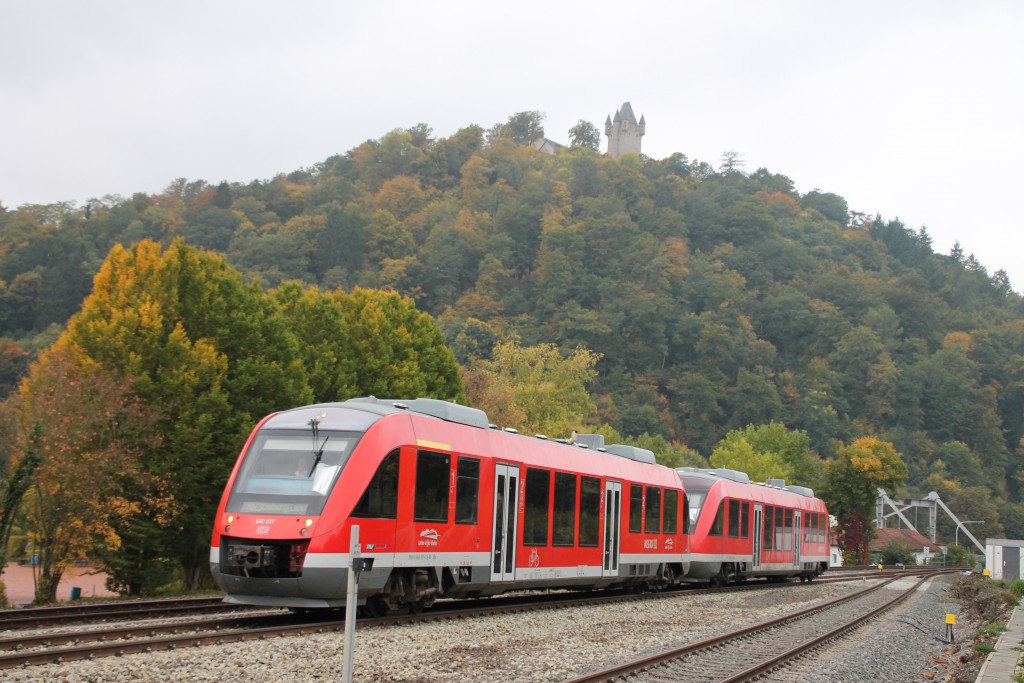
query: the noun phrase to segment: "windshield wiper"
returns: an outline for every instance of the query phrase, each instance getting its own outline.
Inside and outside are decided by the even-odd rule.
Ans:
[[[330,438],[329,436],[324,439],[319,449],[314,452],[314,460],[308,476],[311,476],[313,472],[319,463],[322,457],[325,445]]]
[[[318,434],[318,428],[320,420],[326,416],[326,412],[323,412],[309,421],[312,432],[313,444],[313,451],[314,461],[307,477],[311,476],[322,458],[324,447],[330,437],[325,437],[324,441],[317,448]]]

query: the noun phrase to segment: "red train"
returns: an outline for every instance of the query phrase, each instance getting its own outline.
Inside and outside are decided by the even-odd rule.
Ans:
[[[656,464],[650,451],[619,445],[604,446],[599,436],[589,434],[590,448],[495,429],[482,411],[436,400],[385,401],[369,398],[295,408],[263,418],[249,437],[226,488],[217,513],[210,554],[212,573],[229,602],[310,609],[345,605],[352,525],[359,525],[362,556],[374,559],[371,569],[360,574],[359,600],[372,614],[401,608],[422,609],[439,597],[473,597],[520,589],[558,587],[661,586],[680,582],[688,571],[687,500],[677,472]]]
[[[827,569],[829,560],[828,515],[824,502],[814,497],[813,490],[804,487],[788,486],[781,480],[773,480],[767,484],[753,484],[745,473],[724,469],[678,468],[678,472],[688,495],[691,535],[689,579],[723,584],[758,577],[777,579],[796,577],[809,581]]]

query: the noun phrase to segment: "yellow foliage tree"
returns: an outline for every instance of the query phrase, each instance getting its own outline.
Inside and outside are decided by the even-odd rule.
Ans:
[[[517,339],[496,344],[491,361],[480,361],[475,368],[464,373],[467,394],[474,405],[487,412],[491,420],[503,426],[514,427],[525,433],[537,433],[555,436],[567,436],[573,431],[582,429],[595,409],[585,385],[596,376],[595,366],[601,355],[580,347],[565,358],[554,344],[522,347]]]

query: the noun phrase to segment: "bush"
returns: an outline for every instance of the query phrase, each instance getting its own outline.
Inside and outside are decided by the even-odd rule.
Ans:
[[[946,561],[947,566],[975,567],[977,562],[977,558],[973,552],[966,548],[961,546],[950,545],[947,550]]]
[[[906,565],[916,565],[916,560],[912,550],[905,542],[897,540],[891,542],[882,548],[880,552],[880,560],[883,565],[895,565],[899,564]]]

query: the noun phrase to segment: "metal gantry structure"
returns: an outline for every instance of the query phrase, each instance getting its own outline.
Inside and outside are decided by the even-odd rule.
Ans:
[[[956,524],[957,536],[962,529],[965,534],[981,553],[985,553],[985,546],[967,529],[966,524],[979,522],[976,520],[960,520],[941,499],[938,493],[933,491],[924,499],[901,499],[897,502],[888,496],[884,489],[878,488],[876,503],[876,528],[885,528],[887,519],[896,516],[908,528],[914,531],[918,531],[904,512],[913,508],[925,508],[928,512],[928,538],[932,543],[936,543],[936,525],[939,508]],[[892,512],[885,512],[888,507]]]

